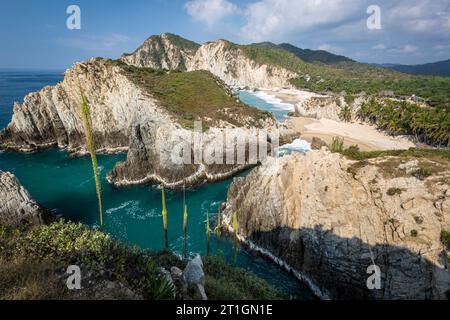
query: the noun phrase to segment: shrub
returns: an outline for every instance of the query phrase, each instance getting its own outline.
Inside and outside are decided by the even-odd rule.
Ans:
[[[390,188],[389,190],[388,188],[387,195],[391,196],[398,195],[400,195],[403,191],[403,190],[399,188]]]
[[[413,237],[417,237],[418,235],[418,231],[416,230],[411,230],[411,236]]]
[[[441,233],[441,242],[448,248],[446,249],[450,249],[450,232],[448,231],[443,230]]]
[[[423,180],[428,177],[432,176],[433,173],[431,169],[427,168],[421,168],[413,172],[412,173],[413,176],[420,180]]]
[[[340,153],[342,153],[344,149],[344,139],[339,137],[334,137],[332,140],[332,142],[330,148],[331,152]]]

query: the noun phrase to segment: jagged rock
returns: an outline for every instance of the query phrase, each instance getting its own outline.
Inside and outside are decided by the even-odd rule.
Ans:
[[[145,41],[133,54],[126,54],[122,56],[121,60],[126,63],[134,66],[151,68],[156,69],[161,69],[187,71],[187,68],[200,45],[194,42],[190,41],[169,33],[165,33],[160,36],[152,36]]]
[[[321,139],[317,137],[313,137],[312,140],[311,144],[311,148],[314,150],[320,150],[324,147],[328,147],[327,143]]]
[[[190,71],[199,70],[206,70],[217,76],[228,85],[233,87],[248,88],[266,88],[283,87],[287,88],[292,87],[290,79],[297,77],[296,73],[274,65],[260,64],[249,58],[241,48],[225,40],[219,40],[206,43],[201,46],[197,44],[177,36],[166,34],[159,36],[153,36],[146,40],[143,45],[132,54],[122,56],[122,61],[128,64],[139,67],[149,67],[157,69],[162,69]]]
[[[163,184],[169,188],[197,185],[206,182],[213,182],[223,180],[230,177],[243,170],[256,165],[256,162],[250,163],[248,154],[244,154],[246,162],[238,162],[235,151],[233,164],[227,164],[226,154],[237,150],[237,140],[232,144],[219,149],[218,157],[222,164],[215,161],[215,157],[217,146],[226,145],[225,129],[211,128],[202,134],[202,143],[194,144],[192,138],[193,132],[189,130],[178,128],[172,124],[161,125],[151,119],[133,127],[130,142],[130,146],[126,162],[117,164],[114,169],[108,176],[108,181],[116,186],[120,186],[155,182]],[[246,147],[248,151],[251,145],[259,145],[257,140],[251,140],[258,137],[257,133],[254,129],[234,128],[233,133],[238,137],[247,139]],[[194,154],[202,154],[202,161],[195,161]],[[178,155],[183,155],[185,151],[189,153],[185,161]],[[267,142],[267,151],[270,152],[270,143]],[[181,146],[185,149],[182,153]]]
[[[204,287],[205,283],[205,275],[203,269],[203,265],[201,257],[198,254],[195,258],[189,261],[183,273],[183,279],[187,282],[188,286],[188,292],[194,293],[194,296],[198,296],[203,300],[207,300],[207,298]]]
[[[448,185],[441,182],[450,177],[450,170],[445,170],[422,181],[405,173],[392,175],[383,169],[403,160],[393,157],[369,160],[362,165],[325,150],[299,155],[286,156],[278,161],[269,160],[246,177],[235,179],[229,190],[227,207],[224,217],[224,225],[231,229],[233,211],[238,212],[239,236],[251,246],[256,246],[280,264],[286,263],[320,295],[337,298],[362,299],[366,298],[383,299],[445,299],[450,286],[450,277],[447,257],[440,239],[441,231],[450,229],[450,198],[447,194]],[[366,283],[368,278],[367,269],[374,262],[381,270],[381,290],[368,290]],[[392,188],[402,189],[402,194],[390,196],[386,192]],[[413,205],[402,205],[413,198]],[[416,217],[421,217],[421,224],[417,223]]]
[[[0,225],[9,226],[17,226],[24,223],[43,224],[52,220],[51,216],[45,209],[38,205],[25,188],[20,183],[15,176],[10,173],[0,171]]]

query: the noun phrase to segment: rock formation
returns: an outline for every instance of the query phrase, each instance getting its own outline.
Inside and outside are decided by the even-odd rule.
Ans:
[[[182,38],[176,35],[165,33],[160,36],[152,36],[145,41],[134,53],[123,55],[121,59],[126,63],[138,67],[144,67],[148,68],[174,70],[187,71],[187,68],[200,45],[194,42]]]
[[[138,67],[149,67],[157,69],[182,70],[192,71],[199,70],[206,70],[218,77],[228,85],[234,87],[264,88],[287,87],[293,87],[290,83],[290,79],[297,77],[296,73],[275,65],[270,65],[257,62],[246,55],[243,47],[231,43],[225,40],[220,40],[206,43],[201,46],[179,37],[174,40],[172,35],[168,34],[164,34],[160,36],[154,36],[150,38],[139,48],[132,54],[123,56],[122,61],[128,64]]]
[[[251,173],[248,177],[235,179],[229,190],[224,222],[230,229],[233,211],[237,211],[240,238],[252,247],[257,249],[290,268],[322,297],[345,299],[445,299],[450,290],[450,277],[447,254],[440,240],[441,231],[450,229],[450,206],[449,167],[433,160],[390,157],[358,162],[348,160],[342,156],[324,150],[288,156],[277,161],[272,158]],[[377,265],[381,270],[381,289],[369,290],[367,286],[368,279],[371,275],[366,272],[371,265]],[[434,176],[425,178],[413,173],[423,167],[434,168]]]
[[[46,210],[39,206],[24,187],[20,183],[15,176],[8,172],[4,172],[0,171],[0,225],[7,226],[17,226],[25,223],[38,224],[43,224],[49,220],[50,216],[46,211]]]

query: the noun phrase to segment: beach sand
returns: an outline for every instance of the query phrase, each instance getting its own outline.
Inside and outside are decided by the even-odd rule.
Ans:
[[[302,139],[311,142],[314,137],[320,138],[328,144],[331,144],[333,138],[338,137],[344,138],[344,146],[358,145],[360,149],[364,151],[385,150],[402,150],[417,146],[406,137],[392,137],[379,130],[374,126],[368,124],[355,122],[351,123],[347,123],[328,119],[316,119],[300,117],[291,117],[286,122],[287,127],[299,133]],[[310,92],[293,89],[282,89],[278,90],[263,90],[268,94],[275,96],[284,102],[295,105],[298,103],[319,95]]]

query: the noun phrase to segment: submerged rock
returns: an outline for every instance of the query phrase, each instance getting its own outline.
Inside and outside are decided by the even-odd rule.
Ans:
[[[238,212],[239,237],[253,248],[260,250],[281,264],[291,268],[299,277],[308,282],[319,296],[343,299],[445,299],[450,289],[450,277],[447,257],[440,239],[441,231],[450,229],[450,198],[448,194],[449,185],[442,181],[450,177],[449,167],[442,168],[439,173],[422,181],[395,167],[405,161],[394,157],[376,159],[364,162],[349,161],[341,155],[322,150],[300,155],[291,155],[278,160],[272,159],[246,177],[235,179],[229,190],[227,208],[225,212],[224,223],[231,229],[233,211]],[[381,289],[368,289],[367,282],[373,271],[367,268],[373,265],[380,267]],[[393,187],[400,192],[392,193]]]

